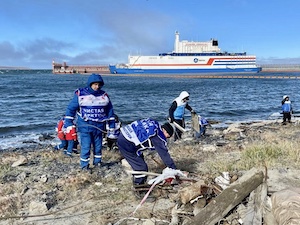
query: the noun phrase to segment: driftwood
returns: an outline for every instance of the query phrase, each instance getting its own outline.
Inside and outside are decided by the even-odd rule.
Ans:
[[[192,220],[187,223],[187,225],[193,225],[197,224],[206,225],[215,225],[218,221],[226,216],[230,210],[236,206],[263,182],[264,176],[263,172],[254,168],[253,168],[245,174],[243,176],[233,183],[212,201],[195,216]]]
[[[240,216],[242,221],[243,221],[243,225],[259,225],[263,224],[263,217],[264,217],[266,213],[265,206],[265,202],[267,198],[267,185],[265,182],[260,185],[253,191],[251,192],[247,205],[244,210],[238,210]]]
[[[157,173],[142,171],[136,171],[126,170],[126,173],[129,174],[133,175],[136,174],[141,174],[149,176],[158,176],[162,174]],[[178,177],[179,180],[184,181],[197,182],[197,180],[195,180],[195,179],[182,176]]]
[[[184,188],[178,192],[179,197],[182,203],[185,204],[186,204],[193,199],[197,197],[202,195],[202,191],[201,187],[206,187],[204,179],[199,181],[189,186]]]
[[[178,123],[174,122],[173,121],[174,126],[182,132],[187,132],[187,130],[179,125]]]
[[[268,195],[266,202],[265,201],[265,206],[264,219],[263,217],[264,221],[264,225],[278,225],[278,224],[272,212],[272,206],[271,199]]]

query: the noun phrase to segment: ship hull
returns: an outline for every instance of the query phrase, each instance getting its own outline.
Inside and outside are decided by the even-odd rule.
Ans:
[[[195,69],[186,69],[188,68],[182,69],[146,69],[126,68],[118,68],[114,65],[110,65],[109,68],[111,73],[114,74],[206,74],[211,73],[216,74],[220,73],[224,74],[229,73],[259,73],[262,69],[258,67],[254,68],[237,68],[233,69],[227,68],[213,68],[207,69],[203,68]]]
[[[129,56],[129,64],[124,64],[110,65],[109,69],[112,74],[186,74],[219,73],[257,73],[261,71],[261,68],[256,66],[256,56]]]

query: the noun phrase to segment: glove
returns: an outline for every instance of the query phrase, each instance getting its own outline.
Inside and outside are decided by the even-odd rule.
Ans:
[[[186,177],[186,176],[182,171],[173,169],[167,167],[167,168],[164,169],[161,175],[157,176],[157,177],[152,179],[147,182],[151,185],[155,183],[156,184],[163,182],[164,184],[167,180],[169,182],[173,182],[171,181],[177,178],[175,177]]]
[[[75,128],[75,126],[71,126],[67,126],[69,127],[65,128],[65,132],[66,134],[71,132],[73,129],[73,127]]]

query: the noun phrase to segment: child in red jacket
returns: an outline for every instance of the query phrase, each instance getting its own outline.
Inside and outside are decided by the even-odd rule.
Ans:
[[[61,142],[61,143],[53,148],[56,150],[64,149],[64,154],[69,155],[67,156],[72,156],[72,152],[78,154],[77,145],[78,147],[78,141],[77,137],[76,126],[75,125],[68,127],[66,128],[68,129],[63,129],[64,124],[65,120],[65,117],[63,117],[58,121],[56,129],[57,135]]]

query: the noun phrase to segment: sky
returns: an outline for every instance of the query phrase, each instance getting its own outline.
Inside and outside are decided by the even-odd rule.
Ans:
[[[53,59],[57,63],[65,62],[69,65],[103,65],[128,62],[128,54],[155,55],[165,52],[172,52],[174,48],[175,32],[180,32],[180,40],[197,41],[208,41],[212,38],[219,40],[219,47],[222,51],[235,52],[245,52],[256,55],[258,64],[300,64],[300,0],[274,0],[270,1],[258,0],[216,0],[212,1],[196,0],[0,0],[0,66],[19,67],[24,67],[32,69],[51,69]]]

